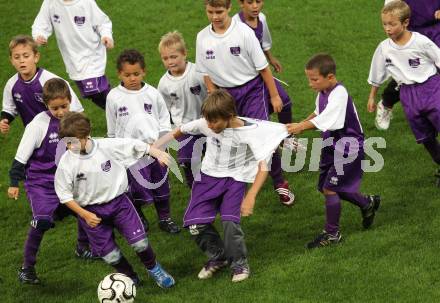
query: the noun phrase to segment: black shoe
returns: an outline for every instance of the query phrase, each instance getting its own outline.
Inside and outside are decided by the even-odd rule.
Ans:
[[[131,276],[130,278],[131,278],[135,286],[138,287],[142,285],[142,281],[136,273],[135,276]]]
[[[78,246],[77,245],[75,252],[75,254],[78,258],[86,260],[96,260],[101,259],[101,258],[93,253],[90,249],[86,248],[82,248]]]
[[[171,218],[167,218],[169,219],[159,221],[159,228],[166,232],[173,234],[176,234],[180,232],[180,229],[178,225],[174,222],[173,222]]]
[[[34,284],[32,285],[40,284],[40,281],[36,274],[35,268],[33,267],[30,267],[26,268],[20,268],[20,270],[18,272],[18,279],[21,283],[26,284]]]
[[[370,201],[368,205],[363,209],[361,209],[362,219],[362,224],[365,229],[368,229],[373,223],[375,215],[375,213],[378,209],[380,205],[381,199],[379,195],[371,195],[367,197]]]
[[[333,235],[329,233],[324,230],[321,234],[320,234],[312,241],[306,244],[306,248],[310,249],[323,247],[337,244],[341,241],[342,237],[339,231],[334,235]]]

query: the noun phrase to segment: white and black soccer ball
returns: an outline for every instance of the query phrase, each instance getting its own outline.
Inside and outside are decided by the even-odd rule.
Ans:
[[[124,274],[120,273],[113,273],[108,275],[100,282],[97,290],[98,298],[100,303],[133,303],[136,295],[136,287],[131,278]]]

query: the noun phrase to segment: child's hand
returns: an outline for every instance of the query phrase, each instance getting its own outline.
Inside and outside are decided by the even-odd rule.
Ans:
[[[241,206],[241,216],[245,216],[243,217],[249,216],[253,214],[253,210],[255,203],[255,195],[248,193],[243,200]]]
[[[8,190],[8,197],[13,199],[17,200],[19,195],[19,188],[17,187],[9,187]]]
[[[271,97],[271,102],[274,112],[277,113],[281,112],[282,108],[283,108],[283,104],[281,99],[279,95],[278,95],[274,97]]]
[[[440,10],[435,11],[435,14],[434,15],[435,19],[440,19]]]
[[[7,119],[2,119],[0,122],[0,131],[2,134],[6,134],[8,133],[10,128],[9,124],[9,120]]]
[[[101,40],[101,41],[107,49],[112,49],[114,46],[114,42],[111,38],[107,37],[103,37]]]
[[[97,217],[96,214],[92,213],[93,212],[86,211],[82,217],[91,228],[95,227],[101,222],[101,218]]]
[[[162,151],[159,149],[152,146],[151,145],[148,153],[159,161],[160,165],[165,166],[169,166],[171,162],[171,156],[166,152]]]
[[[273,68],[274,68],[275,72],[279,73],[282,72],[282,67],[279,61],[274,57],[272,57],[269,63],[270,63]]]
[[[368,112],[375,112],[376,108],[376,103],[374,99],[375,98],[370,98],[368,99],[367,108]]]
[[[302,124],[300,123],[289,123],[291,124],[286,124],[287,129],[288,133],[293,134],[298,134],[302,133],[303,129]]]
[[[47,39],[42,36],[38,36],[35,41],[36,42],[38,46],[45,45],[47,44]]]

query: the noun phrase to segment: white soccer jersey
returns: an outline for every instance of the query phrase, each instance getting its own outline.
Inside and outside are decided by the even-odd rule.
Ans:
[[[84,155],[68,151],[60,158],[57,170],[55,174],[55,190],[61,202],[64,203],[74,200],[82,206],[106,203],[125,192],[128,186],[128,181],[126,171],[127,168],[135,163],[149,151],[149,145],[138,140],[126,138],[107,138],[105,139],[92,139],[93,146],[91,152]]]
[[[73,0],[68,2],[61,0],[44,0],[40,10],[32,26],[32,35],[35,40],[38,36],[42,36],[47,39],[55,30],[56,39],[68,73],[71,80],[83,80],[104,75],[106,64],[106,48],[101,42],[101,37],[107,37],[112,38],[112,24],[108,16],[102,12],[94,0]]]
[[[179,126],[183,124],[197,119],[201,117],[201,106],[204,100],[208,96],[202,74],[198,73],[194,64],[188,61],[186,67],[184,74],[178,77],[173,76],[168,72],[165,73],[160,80],[158,85],[158,89],[164,99],[171,116],[174,125]]]
[[[15,102],[30,102],[34,100],[23,100],[24,94],[20,94],[20,96],[14,96],[15,93],[20,93],[24,90],[31,90],[35,100],[44,104],[42,97],[42,88],[47,81],[54,78],[60,78],[60,77],[46,70],[39,68],[35,76],[31,80],[27,81],[22,80],[17,73],[8,80],[4,88],[3,95],[2,111],[4,111],[14,116],[20,115]],[[84,110],[78,98],[68,82],[66,81],[70,91],[72,99],[70,107],[70,111],[79,112],[83,112]]]
[[[271,49],[272,47],[272,39],[267,22],[266,17],[262,12],[260,12],[258,18],[259,20],[262,24],[263,29],[262,34],[261,46],[263,49],[263,51],[267,51]],[[235,14],[233,17],[236,21],[241,22],[242,22],[240,18],[239,14]]]
[[[440,49],[430,39],[423,35],[413,31],[411,38],[404,46],[397,45],[391,39],[387,39],[380,43],[374,54],[371,65],[368,83],[374,86],[379,86],[391,76],[398,84],[406,84],[423,83],[429,78],[437,73],[437,68],[440,68]]]
[[[135,138],[151,144],[156,141],[161,133],[167,132],[171,131],[170,116],[163,98],[157,89],[145,83],[140,90],[129,90],[120,85],[110,91],[107,97],[106,106],[107,132],[107,137],[128,138]]]
[[[196,44],[196,62],[197,70],[203,74],[208,75],[215,84],[220,87],[236,87],[242,85],[255,78],[259,73],[259,71],[267,67],[268,63],[257,38],[252,30],[245,24],[232,19],[230,26],[224,34],[218,34],[213,31],[211,24],[198,33]]]
[[[287,129],[284,124],[247,118],[238,117],[246,122],[245,126],[237,128],[228,128],[219,134],[217,134],[208,128],[207,122],[204,118],[196,120],[181,126],[181,132],[194,135],[201,134],[207,136],[207,147],[205,155],[202,161],[201,171],[210,176],[222,178],[227,177],[231,177],[238,181],[253,183],[258,170],[258,162],[264,160],[269,163],[274,151],[283,139],[288,136]]]

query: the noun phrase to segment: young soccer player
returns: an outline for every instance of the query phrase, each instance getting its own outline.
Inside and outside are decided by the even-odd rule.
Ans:
[[[17,199],[19,195],[19,181],[25,180],[24,185],[28,199],[31,205],[32,213],[32,219],[24,249],[24,262],[18,274],[19,281],[23,283],[36,284],[41,283],[35,271],[36,259],[41,242],[45,232],[54,227],[55,218],[61,219],[69,214],[66,208],[61,206],[54,188],[54,176],[56,169],[55,159],[59,140],[58,137],[59,121],[69,110],[71,99],[70,89],[64,79],[54,78],[46,81],[43,90],[42,99],[47,106],[48,110],[38,114],[26,127],[10,171],[10,186],[8,190],[8,197]],[[78,242],[75,254],[84,258],[94,258],[88,247],[89,243],[84,230],[78,224]]]
[[[253,30],[259,42],[268,61],[277,72],[282,72],[282,66],[276,57],[274,57],[271,51],[272,45],[272,39],[266,19],[266,16],[261,11],[265,0],[239,0],[241,10],[233,18],[246,24]],[[275,78],[275,83],[276,87],[283,103],[283,108],[278,114],[278,121],[283,124],[292,123],[292,104],[290,98],[279,81]],[[271,104],[269,104],[269,111],[273,111]]]
[[[68,150],[60,159],[55,176],[55,189],[60,201],[77,214],[81,225],[85,230],[89,238],[92,250],[117,271],[123,273],[132,278],[136,285],[141,281],[129,263],[122,254],[115,241],[113,229],[116,228],[133,248],[150,275],[161,288],[171,288],[175,283],[173,277],[166,272],[156,260],[155,254],[147,237],[141,221],[134,208],[132,203],[125,193],[128,185],[126,169],[135,162],[146,154],[150,154],[166,164],[170,161],[167,154],[139,140],[123,138],[90,139],[91,128],[89,119],[80,113],[70,113],[64,117],[60,124],[60,138],[66,138]]]
[[[341,239],[341,234],[339,230],[339,221],[341,213],[341,199],[351,202],[361,209],[363,227],[368,228],[372,225],[376,212],[380,204],[380,196],[376,195],[365,196],[359,192],[362,175],[361,161],[364,157],[363,145],[364,141],[364,135],[355,106],[345,87],[336,80],[336,64],[332,57],[326,54],[318,54],[311,58],[307,63],[305,72],[309,82],[309,86],[318,93],[316,100],[316,110],[301,122],[288,125],[288,132],[294,134],[299,134],[306,130],[315,129],[322,131],[322,137],[325,141],[321,152],[320,171],[318,190],[324,194],[326,211],[326,222],[324,230],[312,241],[307,244],[307,248],[316,248],[339,243]]]
[[[90,99],[101,108],[105,109],[105,105],[106,97],[111,88],[108,80],[105,75],[106,61],[106,49],[110,49],[114,47],[112,35],[112,24],[108,16],[102,12],[94,0],[44,0],[40,10],[32,26],[32,35],[38,44],[42,45],[46,44],[49,37],[54,30],[63,60],[70,78],[75,81],[81,93],[82,97]]]
[[[240,214],[244,216],[252,214],[256,197],[268,174],[266,164],[270,159],[273,152],[284,138],[288,136],[286,125],[265,121],[238,117],[232,96],[226,90],[216,90],[210,94],[202,106],[202,114],[204,118],[193,121],[176,128],[173,133],[174,139],[186,134],[202,134],[207,136],[207,149],[202,162],[200,179],[194,181],[190,200],[184,216],[184,226],[188,228],[196,243],[208,257],[208,261],[198,275],[198,279],[208,279],[218,270],[230,263],[232,271],[232,281],[237,282],[247,279],[249,275],[249,267],[244,239],[244,234],[240,226]],[[223,241],[213,225],[217,213],[220,213],[224,234]],[[246,194],[246,183],[252,183],[252,185]]]
[[[14,37],[9,44],[10,62],[18,72],[9,79],[5,86],[3,96],[2,111],[0,115],[0,133],[8,133],[10,128],[10,124],[18,114],[21,118],[25,127],[39,113],[48,110],[42,98],[43,92],[43,87],[46,81],[53,78],[59,78],[58,76],[44,69],[37,67],[38,62],[40,58],[40,54],[37,49],[37,45],[30,36],[20,35]],[[71,96],[71,101],[70,109],[73,111],[83,111],[82,105],[73,91],[67,83]]]
[[[117,59],[118,76],[121,81],[120,85],[110,91],[107,98],[106,116],[107,120],[107,135],[111,138],[131,138],[138,139],[150,144],[157,140],[161,134],[171,131],[170,116],[163,98],[157,90],[143,81],[145,74],[145,61],[143,56],[138,50],[124,50]],[[170,233],[178,233],[180,230],[177,224],[170,217],[170,195],[167,168],[160,165],[157,160],[152,159],[148,163],[141,161],[129,169],[128,174],[130,189],[130,194],[138,212],[146,226],[148,226],[147,220],[144,216],[141,208],[143,204],[153,202],[159,218],[159,227],[163,230]]]
[[[200,118],[201,116],[201,106],[203,101],[207,95],[205,84],[203,79],[203,75],[197,72],[195,65],[187,60],[187,51],[183,37],[178,31],[167,33],[162,37],[158,48],[163,64],[167,71],[160,80],[158,85],[158,89],[164,99],[171,116],[171,120],[176,127],[180,127],[181,125]],[[179,138],[178,162],[183,167],[187,184],[191,189],[193,181],[193,171],[196,170],[201,157],[195,145],[202,141],[201,136],[196,136],[186,135]]]
[[[272,104],[274,112],[279,113],[282,109],[283,105],[268,63],[259,42],[254,33],[246,24],[230,17],[231,5],[231,0],[205,0],[206,11],[210,24],[198,33],[196,45],[196,69],[203,74],[208,92],[212,92],[217,88],[225,88],[235,98],[237,113],[241,116],[265,120],[269,119],[268,103]],[[294,205],[294,195],[289,189],[288,183],[283,177],[281,167],[281,158],[278,152],[274,152],[269,173],[272,177],[275,190],[278,194],[281,202],[287,206]]]
[[[411,11],[411,17],[408,26],[408,30],[420,33],[426,36],[433,41],[436,45],[440,47],[440,0],[405,0]],[[382,100],[377,103],[377,108],[376,105],[375,100],[369,100],[368,109],[371,113],[376,109],[375,125],[380,130],[388,130],[392,116],[392,110],[394,105],[399,102],[400,98],[397,82],[392,79],[384,90],[382,96]],[[393,1],[395,0],[386,0],[385,5]]]
[[[381,17],[385,32],[389,38],[380,43],[375,52],[372,60],[368,82],[372,85],[369,97],[369,106],[373,103],[380,85],[390,76],[395,80],[400,88],[400,98],[402,106],[417,143],[423,144],[435,163],[440,164],[440,144],[437,138],[440,127],[440,76],[437,71],[440,66],[440,49],[428,38],[420,33],[407,31],[410,20],[410,8],[404,1],[393,1],[384,6]],[[436,174],[440,186],[440,168]]]

